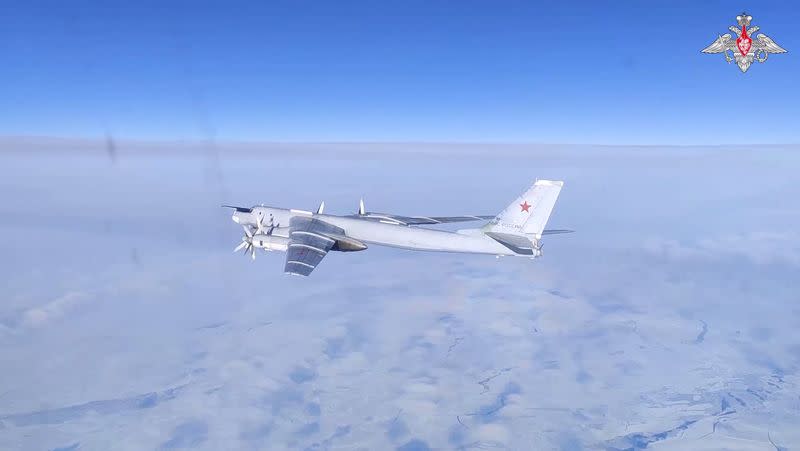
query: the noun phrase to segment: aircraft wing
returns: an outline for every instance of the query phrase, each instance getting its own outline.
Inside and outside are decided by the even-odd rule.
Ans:
[[[286,273],[308,277],[334,245],[337,241],[326,235],[330,234],[344,236],[344,230],[340,228],[311,217],[295,216],[290,220],[289,235],[289,240],[284,271]]]
[[[460,222],[477,221],[483,220],[486,221],[493,219],[495,215],[475,215],[453,216],[406,216],[381,213],[369,213],[353,216],[359,219],[363,220],[409,226],[424,225],[429,225]]]

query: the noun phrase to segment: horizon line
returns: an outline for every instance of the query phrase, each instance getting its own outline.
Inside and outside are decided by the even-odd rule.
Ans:
[[[680,148],[703,147],[743,147],[747,146],[770,147],[799,146],[800,142],[744,143],[642,143],[572,142],[554,142],[527,140],[446,140],[416,139],[390,140],[358,139],[336,140],[246,139],[226,138],[222,139],[214,138],[183,138],[177,137],[165,138],[129,137],[110,134],[88,136],[84,135],[52,135],[0,134],[0,144],[13,140],[28,141],[64,141],[76,144],[80,142],[106,144],[111,140],[116,144],[124,143],[145,145],[174,144],[178,143],[200,145],[255,145],[260,144],[283,145],[393,145],[398,144],[407,145],[411,144],[424,145],[507,145],[554,146],[577,147],[583,146],[598,147],[670,147]]]

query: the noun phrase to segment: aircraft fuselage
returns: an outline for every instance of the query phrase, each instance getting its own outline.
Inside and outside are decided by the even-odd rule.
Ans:
[[[487,236],[479,229],[467,229],[454,232],[417,227],[411,227],[377,221],[366,221],[357,217],[318,214],[306,211],[285,209],[270,207],[253,207],[252,212],[233,212],[233,221],[244,225],[256,223],[256,215],[260,215],[265,226],[275,226],[278,235],[284,235],[284,228],[288,226],[292,217],[297,216],[311,217],[343,229],[348,237],[370,244],[413,250],[472,253],[499,255],[517,255],[507,247]]]

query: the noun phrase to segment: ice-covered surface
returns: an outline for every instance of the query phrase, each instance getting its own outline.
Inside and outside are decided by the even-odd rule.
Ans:
[[[558,146],[397,144],[393,145],[257,145],[175,146],[116,143],[111,153],[96,143],[52,142],[36,147],[7,138],[0,149],[0,287],[0,449],[401,449],[695,449],[783,450],[800,445],[800,292],[798,278],[800,267],[800,155],[792,148],[631,148]],[[312,209],[323,199],[331,212],[354,212],[362,194],[369,209],[413,215],[494,214],[537,177],[567,181],[549,226],[575,229],[578,233],[547,238],[544,258],[537,260],[421,253],[371,247],[367,252],[329,255],[309,279],[282,275],[283,254],[261,254],[255,263],[231,252],[241,233],[219,204],[265,204]]]

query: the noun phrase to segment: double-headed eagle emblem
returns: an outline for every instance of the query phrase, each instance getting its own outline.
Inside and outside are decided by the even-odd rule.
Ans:
[[[786,53],[787,51],[778,45],[770,38],[763,34],[757,34],[755,42],[751,36],[760,29],[757,25],[749,28],[752,16],[743,13],[736,18],[739,28],[730,25],[729,29],[738,35],[736,39],[732,39],[732,35],[727,33],[719,36],[712,44],[701,51],[705,53],[724,53],[726,61],[731,64],[734,60],[744,74],[755,60],[761,63],[766,61],[769,53]]]

